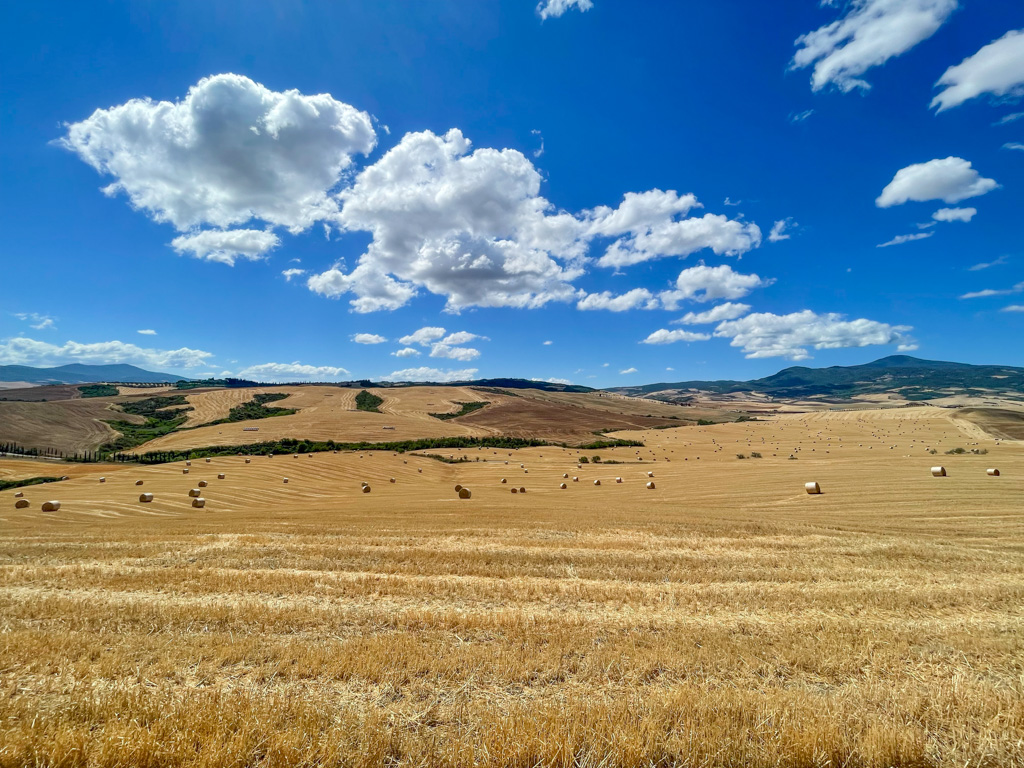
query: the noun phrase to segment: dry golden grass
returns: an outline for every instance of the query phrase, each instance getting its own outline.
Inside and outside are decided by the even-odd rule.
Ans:
[[[103,420],[122,420],[139,423],[144,422],[142,418],[111,409],[112,400],[108,398],[85,398],[64,400],[55,402],[34,402],[0,401],[0,442],[14,442],[26,448],[53,448],[70,453],[96,449],[99,445],[113,440],[119,435]]]
[[[195,461],[188,476],[180,464],[108,470],[32,491],[30,510],[14,510],[10,491],[0,495],[0,765],[139,766],[650,766],[1022,766],[1024,756],[1024,445],[967,434],[941,410],[923,409],[784,416],[770,421],[644,432],[647,448],[598,451],[623,464],[576,466],[576,450],[460,451],[482,461],[457,464],[378,452]],[[203,478],[207,508],[194,511],[185,493]],[[990,454],[945,457],[940,451],[977,442]],[[153,504],[137,504],[136,477],[157,497]],[[63,501],[57,514],[38,512],[45,497]],[[473,489],[472,500],[456,499],[456,482]],[[806,480],[819,481],[823,496],[804,494]],[[933,479],[927,469],[941,462],[950,477]],[[655,473],[656,490],[644,490],[648,470]],[[999,479],[985,476],[988,465],[1003,469]],[[754,450],[764,459],[735,459]]]

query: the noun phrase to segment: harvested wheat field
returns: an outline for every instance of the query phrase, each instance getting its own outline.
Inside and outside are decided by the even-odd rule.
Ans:
[[[448,460],[377,452],[196,460],[183,476],[184,463],[107,469],[48,486],[23,489],[31,507],[15,510],[12,491],[0,493],[0,685],[0,765],[351,766],[1024,766],[1024,444],[973,435],[938,408],[780,416],[764,421],[626,433],[647,445],[586,452],[552,447],[447,451]],[[202,479],[205,508],[193,509],[188,494]],[[39,511],[47,498],[62,502],[54,514]],[[140,504],[138,479],[155,500]],[[945,465],[948,477],[931,477],[934,464]],[[804,492],[808,481],[820,483],[820,496]],[[958,447],[986,454],[944,454]]]

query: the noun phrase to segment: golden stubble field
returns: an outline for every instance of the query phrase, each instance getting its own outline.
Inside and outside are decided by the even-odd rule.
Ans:
[[[588,452],[623,464],[578,464],[575,449],[465,450],[467,464],[379,452],[195,460],[185,476],[182,464],[97,470],[55,485],[23,489],[31,509],[15,510],[11,491],[0,493],[0,765],[224,766],[333,765],[572,766],[1024,766],[1024,444],[990,438],[938,408],[780,416],[769,421],[629,433],[647,446]],[[194,511],[186,493],[202,479],[207,507]],[[989,450],[987,455],[944,456],[954,446]],[[40,513],[39,501],[61,499],[59,513]],[[821,483],[822,496],[803,493],[809,479]],[[456,483],[472,489],[472,499],[457,499]],[[152,505],[136,502],[140,490],[156,494]],[[949,477],[931,477],[933,464],[946,465]]]

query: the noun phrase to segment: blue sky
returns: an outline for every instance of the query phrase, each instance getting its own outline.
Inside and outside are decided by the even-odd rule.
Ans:
[[[1024,9],[1018,0],[874,0],[635,3],[607,0],[400,3],[376,0],[350,3],[6,3],[0,6],[0,151],[3,236],[0,254],[0,364],[128,363],[195,376],[228,372],[266,380],[409,379],[516,376],[602,386],[702,378],[754,378],[796,363],[816,366],[855,364],[900,351],[935,359],[1024,366],[1024,256],[1019,233],[1024,167]]]

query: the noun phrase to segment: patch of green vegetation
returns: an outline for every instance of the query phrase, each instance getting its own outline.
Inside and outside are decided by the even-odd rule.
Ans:
[[[763,458],[762,454],[758,452],[751,452],[750,457],[750,458],[754,458],[758,459]]]
[[[193,380],[189,381],[181,380],[175,383],[175,388],[179,390],[186,390],[200,388],[237,388],[259,386],[259,382],[248,380],[232,378]]]
[[[576,446],[575,447],[581,450],[597,450],[615,447],[643,447],[644,443],[634,440],[627,440],[615,439],[613,440],[602,440]]]
[[[758,421],[756,418],[745,414],[740,416],[736,419],[736,423],[741,423],[745,422]]]
[[[186,412],[192,409],[183,395],[172,395],[163,397],[156,397],[122,403],[121,408],[123,412],[144,417],[146,422],[140,425],[125,421],[108,421],[111,427],[121,433],[120,437],[99,447],[101,452],[116,452],[131,449],[148,441],[173,432],[187,420]],[[172,406],[185,406],[171,410]]]
[[[119,393],[117,386],[106,384],[86,384],[78,387],[80,393],[83,398],[98,397],[104,397],[117,396]]]
[[[125,455],[124,459],[146,464],[157,464],[195,458],[230,456],[242,454],[265,455],[324,452],[337,450],[354,451],[390,451],[398,453],[423,450],[434,450],[458,448],[491,448],[509,450],[529,447],[566,446],[541,440],[496,436],[481,437],[447,437],[377,443],[367,442],[356,442],[316,441],[287,438],[275,441],[228,446],[212,446],[185,450],[148,452],[141,455]]]
[[[742,454],[736,454],[736,458],[739,459],[745,459],[748,457],[747,456],[741,453]]]
[[[480,409],[490,404],[488,401],[466,402],[460,402],[456,401],[455,404],[461,406],[460,412],[452,413],[429,413],[430,416],[442,420],[448,420],[458,418]]]
[[[711,420],[703,419],[697,419],[697,426],[706,426],[713,425],[717,422]]]
[[[278,401],[288,397],[288,393],[261,393],[255,395],[252,400],[243,403],[231,409],[227,417],[204,424],[204,426],[267,418],[277,416],[283,416],[298,413],[296,409],[273,407],[267,407],[266,403]]]
[[[385,400],[365,390],[363,390],[356,395],[355,401],[358,410],[376,413],[380,413],[379,407]]]
[[[61,477],[35,477],[10,481],[0,480],[0,491],[29,486],[60,481]]]
[[[948,455],[960,455],[964,454],[985,455],[989,452],[984,448],[967,450],[961,447],[955,448],[944,452]]]
[[[435,460],[443,463],[450,464],[466,463],[471,461],[467,455],[462,455],[457,458],[452,458],[438,454],[420,454],[421,456]]]

